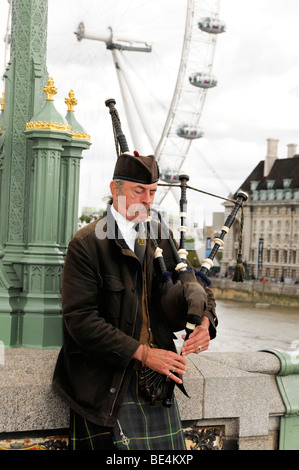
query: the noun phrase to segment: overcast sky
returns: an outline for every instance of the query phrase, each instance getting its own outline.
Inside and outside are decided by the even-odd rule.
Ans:
[[[224,34],[218,35],[213,70],[219,85],[208,92],[200,123],[205,135],[194,143],[182,168],[190,174],[190,185],[226,197],[231,192],[235,192],[260,160],[265,159],[268,137],[279,139],[279,158],[286,158],[288,143],[299,143],[299,59],[298,36],[299,0],[221,0],[220,5],[220,18],[225,21],[227,29]],[[79,102],[75,112],[77,118],[91,136],[92,146],[84,155],[81,166],[80,207],[85,206],[103,207],[102,197],[109,193],[109,184],[115,161],[115,152],[110,117],[104,103],[106,98],[112,96],[116,99],[125,133],[127,126],[110,51],[106,50],[104,43],[85,40],[78,42],[74,33],[80,21],[84,22],[87,31],[104,30],[110,26],[116,31],[135,37],[144,38],[153,44],[152,54],[128,53],[128,60],[147,115],[152,121],[158,138],[163,128],[173,91],[179,66],[184,31],[187,0],[49,0],[48,55],[48,72],[54,79],[58,92],[55,98],[56,109],[63,115],[67,114],[64,99],[72,87]],[[220,201],[194,193],[189,195],[190,209],[201,224],[203,220],[210,224],[212,212],[222,210]],[[0,20],[1,38],[5,35],[8,5],[7,0],[0,0],[1,14]],[[3,63],[4,43],[1,42],[0,51],[1,68]],[[170,196],[164,203],[169,208],[173,201]],[[198,0],[204,5],[210,1]]]

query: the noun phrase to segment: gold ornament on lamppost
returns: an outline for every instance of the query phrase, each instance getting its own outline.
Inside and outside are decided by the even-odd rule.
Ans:
[[[72,129],[72,137],[75,139],[81,139],[85,140],[90,141],[90,135],[85,132],[85,131],[75,118],[74,114],[68,114],[70,113],[74,113],[74,107],[78,104],[78,100],[75,97],[75,95],[73,89],[71,89],[68,94],[68,98],[65,98],[65,102],[68,107],[67,112],[66,121],[71,125]]]
[[[54,97],[57,93],[57,89],[54,85],[54,81],[51,76],[48,80],[48,85],[44,86],[43,90],[47,96],[45,104],[42,110],[36,115],[31,119],[31,121],[26,123],[26,131],[39,129],[46,130],[52,130],[65,132],[72,133],[72,129],[71,127],[56,110],[53,101],[54,101]]]
[[[54,81],[52,77],[50,77],[48,81],[48,85],[46,86],[44,86],[43,91],[45,92],[47,96],[46,101],[54,101],[54,95],[58,94],[57,93],[57,89],[54,85]]]
[[[78,100],[75,98],[74,91],[71,89],[68,94],[69,98],[65,98],[65,103],[66,103],[68,107],[67,111],[72,112],[74,112],[74,107],[78,104]]]

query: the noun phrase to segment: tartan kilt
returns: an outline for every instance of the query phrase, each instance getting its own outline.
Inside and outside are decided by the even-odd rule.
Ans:
[[[113,428],[106,428],[95,424],[87,420],[71,410],[70,433],[70,450],[182,450],[186,450],[185,440],[176,400],[175,399],[171,407],[167,408],[163,406],[161,401],[158,401],[152,406],[139,395],[138,388],[138,372],[134,371],[117,420]]]

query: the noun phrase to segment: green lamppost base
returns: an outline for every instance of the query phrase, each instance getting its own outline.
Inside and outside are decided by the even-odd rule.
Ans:
[[[23,318],[22,333],[22,347],[42,349],[53,349],[60,348],[62,344],[62,318],[61,314],[31,313],[26,313]]]

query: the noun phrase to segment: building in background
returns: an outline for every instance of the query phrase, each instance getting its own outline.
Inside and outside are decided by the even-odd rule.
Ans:
[[[299,154],[296,154],[296,144],[289,144],[287,158],[278,159],[278,139],[267,139],[267,154],[265,160],[260,162],[239,188],[248,193],[249,198],[244,207],[243,260],[247,279],[262,279],[289,282],[299,282]],[[240,228],[240,210],[238,216],[226,238],[221,266],[221,274],[230,276],[236,262],[238,249]],[[225,216],[229,214],[232,208],[232,203],[225,202]]]
[[[221,232],[221,228],[224,224],[224,218],[225,214],[223,210],[223,212],[213,212],[212,217],[212,225],[208,225],[204,224],[202,229],[197,229],[198,238],[201,242],[197,250],[198,257],[201,263],[210,253],[213,243],[214,238],[219,237]],[[213,261],[214,265],[209,271],[209,275],[214,276],[219,274],[220,270],[220,262],[222,258],[223,251],[220,247]]]

